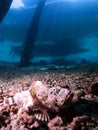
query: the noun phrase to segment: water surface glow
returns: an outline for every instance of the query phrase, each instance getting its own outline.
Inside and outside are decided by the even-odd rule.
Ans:
[[[17,8],[24,7],[24,5],[22,1],[20,0],[13,0],[11,7],[12,8]],[[75,2],[76,1],[80,1],[78,0],[51,0],[53,1],[49,1],[47,2],[46,0],[46,5],[48,5],[59,2],[68,1]],[[33,6],[35,6],[34,4]]]
[[[24,7],[24,5],[22,1],[20,0],[13,0],[11,7],[12,8],[17,8]]]

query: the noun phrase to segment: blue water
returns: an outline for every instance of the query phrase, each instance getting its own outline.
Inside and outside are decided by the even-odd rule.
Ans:
[[[34,47],[33,52],[32,62],[44,61],[47,62],[55,61],[56,63],[61,64],[58,62],[64,63],[64,61],[70,63],[74,62],[78,63],[82,63],[83,61],[90,62],[98,62],[98,50],[97,52],[98,44],[98,4],[97,0],[86,0],[46,0],[46,1],[39,23],[38,29],[37,36]],[[0,26],[0,61],[15,62],[19,62],[22,54],[23,45],[25,40],[28,33],[28,30],[30,26],[31,20],[35,12],[38,2],[38,0],[23,0],[20,2],[24,2],[21,6],[21,3],[19,8],[17,7],[16,9],[15,4],[11,7]],[[16,5],[18,5],[17,0],[16,1]]]

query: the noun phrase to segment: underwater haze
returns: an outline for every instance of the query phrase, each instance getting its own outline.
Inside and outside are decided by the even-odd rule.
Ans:
[[[98,0],[0,0],[0,130],[98,130]]]
[[[9,62],[15,62],[19,63],[23,55],[25,44],[25,42],[30,41],[33,45],[31,46],[30,59],[32,63],[53,63],[59,65],[67,65],[81,63],[94,62],[98,62],[98,1],[96,0],[45,0],[45,3],[41,13],[38,19],[38,15],[40,11],[40,9],[35,18],[35,14],[40,0],[13,0],[13,2],[10,8],[10,9],[0,25],[0,61]],[[30,26],[32,25],[32,20],[36,19],[37,24],[33,22],[35,25],[34,27]],[[26,39],[30,36],[30,40]],[[28,51],[25,52],[28,53]]]

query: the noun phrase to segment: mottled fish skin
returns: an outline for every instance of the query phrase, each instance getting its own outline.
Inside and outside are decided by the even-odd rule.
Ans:
[[[51,87],[51,88],[47,85],[42,83],[41,81],[37,81],[33,82],[29,89],[30,90],[23,91],[20,93],[16,93],[16,94],[13,98],[16,104],[20,107],[21,111],[19,111],[20,114],[23,108],[24,111],[24,109],[28,111],[28,108],[32,106],[32,107],[36,109],[34,110],[33,108],[33,111],[35,111],[35,115],[36,119],[41,120],[46,122],[50,120],[50,118],[48,114],[47,113],[48,110],[56,112],[60,111],[64,106],[64,108],[67,107],[71,103],[73,96],[72,92],[68,89],[59,87],[60,86],[55,87]],[[37,113],[36,108],[37,109],[38,108],[41,112],[42,113]]]
[[[31,93],[32,97],[34,97],[38,99],[43,106],[45,106],[52,111],[53,109],[53,111],[57,111],[63,107],[61,106],[67,107],[67,104],[68,106],[71,102],[73,97],[73,93],[68,89],[59,87],[60,86],[55,87],[51,87],[51,88],[47,85],[42,83],[41,81],[37,81],[31,85]]]

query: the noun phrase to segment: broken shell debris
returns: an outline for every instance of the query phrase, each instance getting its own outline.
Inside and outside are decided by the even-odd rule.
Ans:
[[[27,75],[24,74],[24,69],[22,73],[22,70],[21,72],[24,76],[20,76],[20,71],[18,72],[16,71],[11,74],[12,73],[3,72],[1,76],[3,75],[2,81],[0,81],[0,130],[32,130],[34,129],[41,130],[85,130],[83,129],[92,130],[97,130],[98,128],[98,96],[97,92],[98,88],[98,76],[96,71],[89,73],[85,71],[86,72],[80,72],[80,67],[79,70],[68,70],[68,72],[65,70],[58,72],[60,71],[54,70],[57,72],[39,72],[39,71],[35,73],[30,70],[30,74],[27,70]],[[7,79],[6,75],[10,75]],[[17,76],[13,77],[13,75],[14,74]]]

